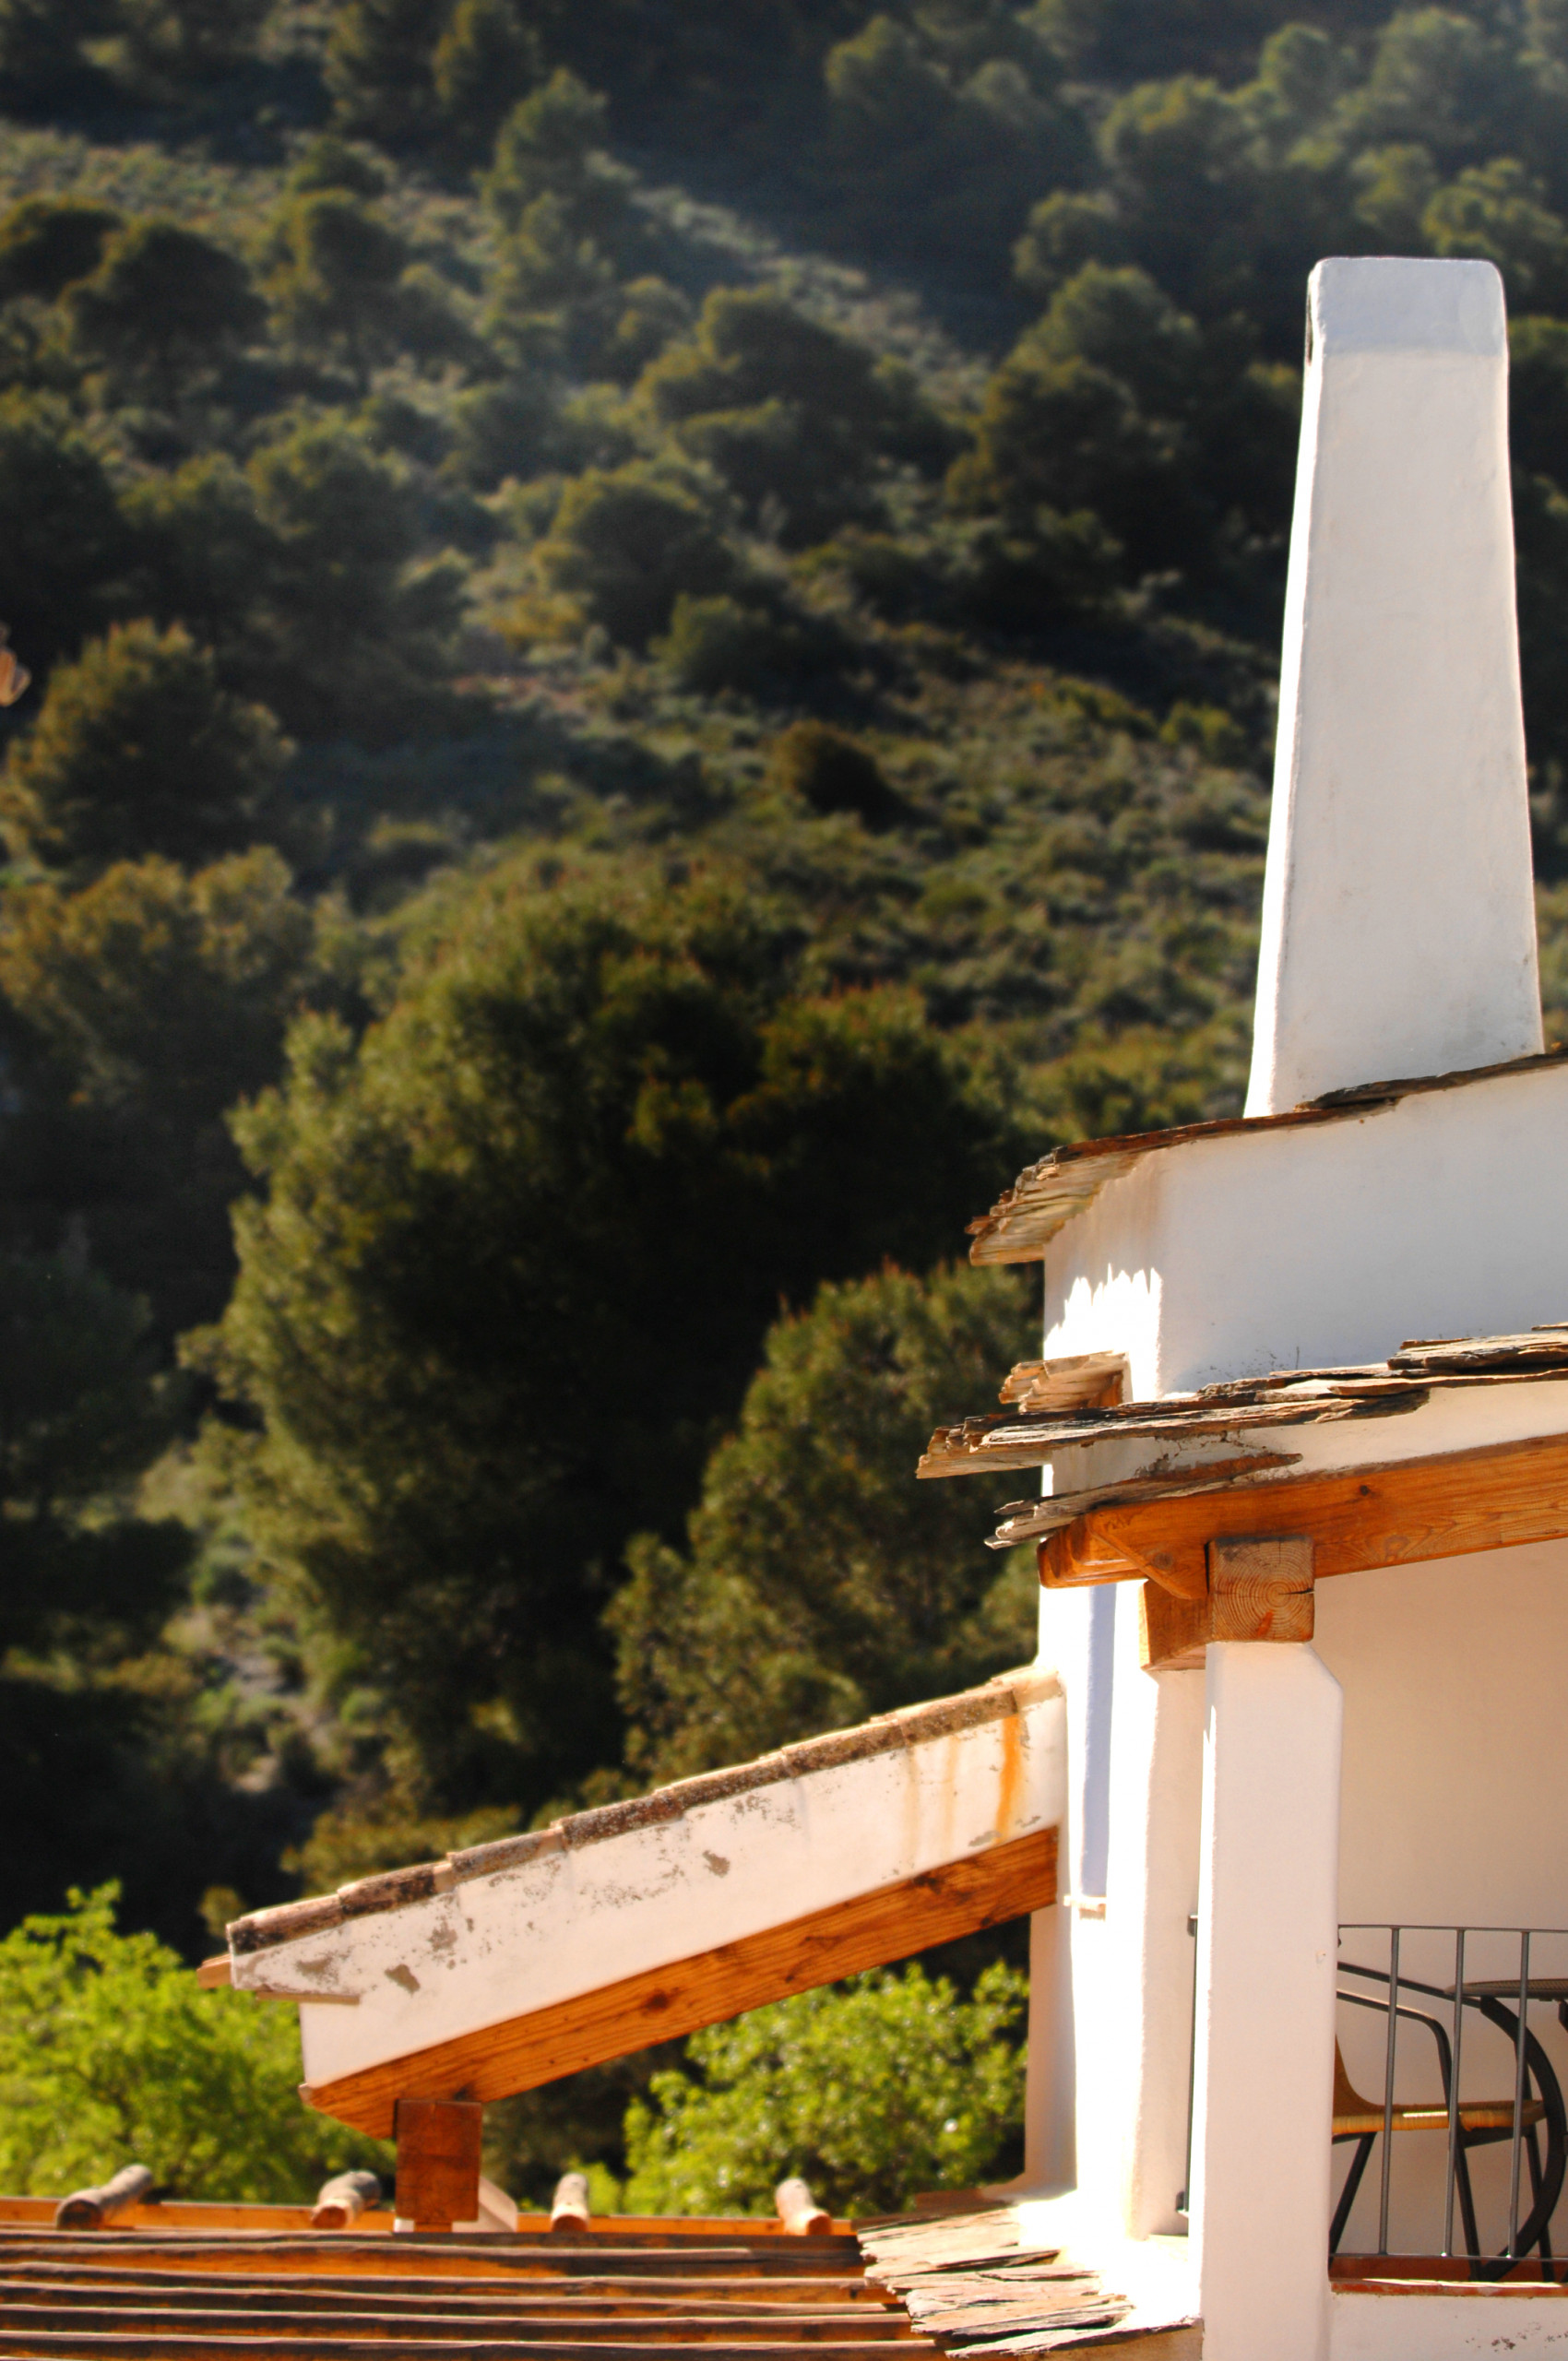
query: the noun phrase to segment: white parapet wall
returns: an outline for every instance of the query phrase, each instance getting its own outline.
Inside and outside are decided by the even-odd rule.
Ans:
[[[1321,262],[1310,279],[1308,362],[1282,656],[1278,740],[1265,900],[1249,1114],[1277,1112],[1330,1090],[1382,1078],[1479,1065],[1539,1050],[1541,1034],[1515,603],[1507,437],[1507,350],[1502,280],[1486,262],[1360,258]]]
[[[230,1930],[234,1987],[300,2002],[306,2086],[327,2083],[671,1964],[1055,1828],[1062,1815],[1065,1780],[1063,1699],[1054,1677],[1021,1673],[949,1700],[909,1710],[521,1835],[237,1922]]]

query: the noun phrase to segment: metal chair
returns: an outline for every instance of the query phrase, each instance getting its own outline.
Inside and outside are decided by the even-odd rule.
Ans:
[[[1568,2126],[1559,2086],[1538,2042],[1526,2029],[1522,2035],[1526,2090],[1519,2114],[1521,2142],[1529,2170],[1532,2206],[1512,2244],[1499,2258],[1482,2258],[1467,2159],[1469,2150],[1514,2139],[1515,2099],[1462,2100],[1457,2106],[1453,2164],[1467,2256],[1477,2277],[1502,2276],[1518,2259],[1538,2246],[1549,2276],[1550,2257],[1550,2224],[1568,2167]],[[1330,2253],[1336,2253],[1376,2140],[1384,2130],[1451,2133],[1452,2053],[1447,2029],[1433,2012],[1400,2001],[1396,2017],[1424,2024],[1433,2036],[1443,2097],[1436,2104],[1386,2106],[1363,2097],[1352,2085],[1336,2041],[1332,2142],[1358,2142],[1331,2225]],[[1465,2001],[1507,2035],[1511,2048],[1521,2043],[1517,2016],[1494,2000],[1467,1997]],[[1340,1988],[1340,1999],[1387,2015],[1390,1999]],[[1400,1977],[1400,1988],[1447,1999],[1440,1988]],[[1349,1968],[1347,1972],[1386,1984],[1389,1978],[1381,1971]],[[1541,2158],[1538,2131],[1546,2127],[1547,2154]]]

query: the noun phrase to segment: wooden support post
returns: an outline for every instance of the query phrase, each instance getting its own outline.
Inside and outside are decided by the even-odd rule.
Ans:
[[[1141,1610],[1141,1655],[1145,1670],[1203,1668],[1207,1646],[1213,1641],[1301,1642],[1313,1639],[1314,1627],[1313,1543],[1309,1536],[1277,1535],[1254,1538],[1230,1536],[1207,1543],[1207,1596],[1196,1600],[1176,1597],[1155,1580],[1145,1581]]]
[[[397,2144],[396,2226],[401,2229],[451,2230],[456,2222],[471,2223],[481,2211],[479,2191],[483,2109],[481,2104],[469,2101],[401,2097],[396,2103],[393,2130]]]

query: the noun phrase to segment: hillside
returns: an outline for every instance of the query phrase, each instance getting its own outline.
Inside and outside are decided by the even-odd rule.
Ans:
[[[975,1549],[974,1518],[906,1481],[923,1430],[1028,1341],[1028,1302],[1010,1280],[933,1277],[992,1190],[1055,1139],[1235,1110],[1245,1070],[1307,269],[1336,250],[1490,255],[1511,303],[1520,595],[1549,1031],[1568,1009],[1568,13],[1558,0],[1409,8],[1265,0],[0,0],[0,614],[33,685],[2,718],[0,1292],[9,1333],[1,1788],[21,1846],[15,1909],[118,1875],[128,1916],[193,1952],[224,1913],[956,1684],[1028,1646],[1028,1581]]]

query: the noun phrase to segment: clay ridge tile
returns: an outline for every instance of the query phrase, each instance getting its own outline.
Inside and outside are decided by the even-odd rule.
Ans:
[[[395,1909],[432,1897],[438,1891],[437,1875],[442,1864],[427,1863],[371,1876],[339,1889],[338,1899],[345,1918],[362,1916]]]
[[[916,1745],[1017,1714],[1017,1702],[1010,1687],[1000,1683],[955,1697],[908,1709],[895,1716],[903,1728],[906,1744]]]
[[[661,1788],[639,1797],[626,1799],[570,1816],[558,1823],[563,1843],[571,1851],[647,1826],[672,1821],[683,1817],[683,1805],[669,1788]]]
[[[232,1956],[244,1956],[285,1942],[329,1930],[341,1923],[344,1915],[339,1896],[332,1894],[284,1904],[243,1917],[225,1928]]]
[[[464,1880],[517,1868],[545,1855],[563,1851],[565,1847],[559,1822],[540,1830],[527,1832],[454,1852],[446,1857],[457,1880]]]
[[[664,1792],[678,1798],[683,1813],[788,1779],[791,1775],[782,1750],[741,1764],[694,1775],[675,1783]]]

